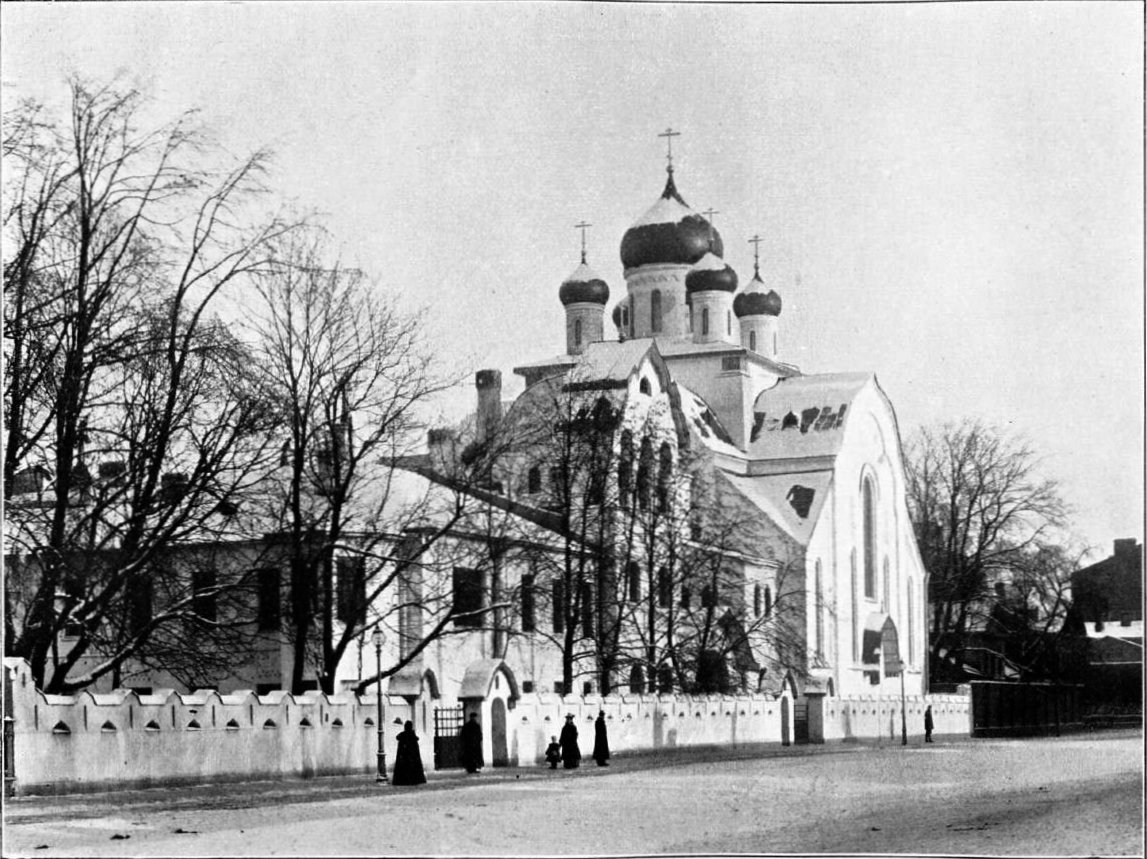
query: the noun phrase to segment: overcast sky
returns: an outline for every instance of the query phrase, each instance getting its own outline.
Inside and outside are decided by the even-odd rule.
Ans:
[[[1143,6],[1138,3],[982,3],[872,5],[260,3],[4,4],[2,57],[5,104],[24,94],[58,101],[68,72],[103,78],[119,73],[151,92],[164,116],[196,105],[232,151],[270,145],[276,153],[275,185],[286,197],[325,213],[345,257],[432,314],[428,337],[457,370],[497,367],[514,393],[513,366],[564,351],[563,315],[556,290],[579,261],[578,220],[589,220],[589,262],[611,285],[611,304],[625,293],[618,250],[623,231],[655,201],[664,184],[665,148],[657,133],[672,125],[677,187],[694,210],[714,209],[729,261],[745,283],[752,274],[751,235],[760,233],[762,275],[783,297],[779,356],[809,372],[873,370],[895,405],[903,434],[941,420],[979,417],[1028,436],[1077,509],[1077,532],[1107,554],[1113,537],[1143,536]]]

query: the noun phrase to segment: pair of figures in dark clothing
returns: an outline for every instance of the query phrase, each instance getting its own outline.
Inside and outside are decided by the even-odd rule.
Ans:
[[[419,740],[414,731],[412,721],[405,721],[404,730],[397,735],[397,751],[392,774],[391,783],[398,786],[423,784],[427,782],[419,750]]]
[[[578,743],[578,731],[572,714],[566,716],[566,722],[560,734],[560,741],[553,737],[546,753],[546,759],[550,764],[550,769],[555,769],[558,760],[562,761],[564,769],[578,768],[582,756]],[[608,760],[610,756],[607,731],[604,712],[599,712],[595,725],[595,738],[593,756],[598,766],[608,766]]]

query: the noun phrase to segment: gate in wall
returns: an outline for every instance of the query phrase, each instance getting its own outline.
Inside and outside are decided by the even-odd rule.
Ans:
[[[461,768],[460,753],[460,731],[464,722],[464,712],[462,704],[455,707],[434,707],[434,769]]]
[[[793,728],[793,735],[794,743],[799,744],[809,744],[808,700],[804,698],[794,699],[793,711],[794,715]]]

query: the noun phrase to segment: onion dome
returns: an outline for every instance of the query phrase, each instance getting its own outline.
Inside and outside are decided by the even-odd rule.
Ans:
[[[611,319],[616,327],[621,328],[621,311],[622,309],[620,304],[614,306],[611,316]]]
[[[559,298],[563,306],[582,302],[604,305],[609,301],[609,288],[605,281],[598,277],[583,260],[576,270],[562,283],[559,292]]]
[[[705,254],[686,275],[685,281],[687,294],[691,295],[698,292],[711,291],[735,292],[738,284],[738,279],[734,270],[715,254],[710,252]]]
[[[733,306],[734,313],[739,318],[755,315],[762,315],[779,316],[782,308],[782,301],[778,293],[773,290],[765,291],[765,285],[759,277],[759,273],[755,273],[753,278],[742,293],[735,296]]]
[[[665,189],[659,200],[627,230],[623,237],[620,252],[623,267],[628,270],[639,266],[662,263],[693,264],[711,251],[718,256],[723,255],[723,245],[720,235],[708,220],[690,209],[676,190],[671,168]]]

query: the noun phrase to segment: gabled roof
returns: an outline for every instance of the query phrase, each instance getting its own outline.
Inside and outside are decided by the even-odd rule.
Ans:
[[[758,396],[753,407],[753,422],[748,449],[749,458],[761,460],[835,456],[841,449],[849,409],[857,394],[874,379],[873,373],[840,373],[797,376],[782,379]]]
[[[588,345],[575,366],[569,373],[569,381],[591,383],[595,382],[626,383],[637,369],[642,361],[650,351],[656,352],[656,345],[652,339],[642,338],[622,342],[614,341],[605,341],[595,342]]]
[[[799,473],[753,476],[743,476],[720,472],[731,487],[763,513],[773,522],[801,545],[808,545],[832,481],[832,471],[825,470]]]

